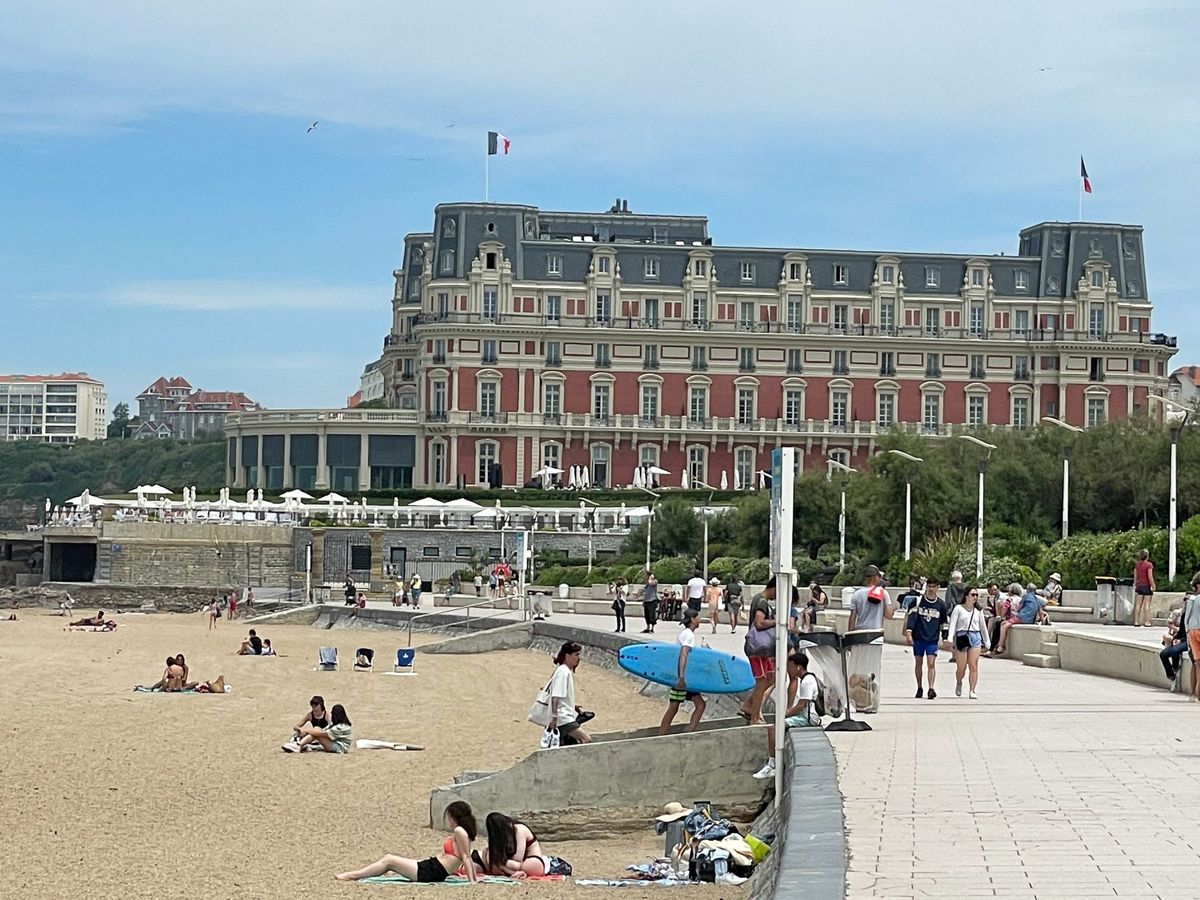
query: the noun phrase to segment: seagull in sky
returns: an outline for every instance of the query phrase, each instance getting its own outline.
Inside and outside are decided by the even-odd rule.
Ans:
[[[1036,71],[1043,72],[1051,71],[1053,67],[1039,67]]]
[[[318,127],[319,121],[315,121],[306,129],[306,134],[311,132]]]
[[[454,128],[456,124],[452,123],[444,126],[444,128]]]

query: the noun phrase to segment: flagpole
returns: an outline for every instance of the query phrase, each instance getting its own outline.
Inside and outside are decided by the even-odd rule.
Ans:
[[[1083,222],[1082,210],[1083,198],[1083,180],[1082,176],[1078,180],[1078,217],[1077,221]]]
[[[487,152],[487,148],[485,146],[485,203],[489,202],[490,192],[490,153]]]

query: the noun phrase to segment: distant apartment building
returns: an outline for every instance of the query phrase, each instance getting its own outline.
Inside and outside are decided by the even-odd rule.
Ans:
[[[164,376],[159,378],[138,396],[138,421],[131,434],[135,438],[168,438],[191,439],[202,433],[223,431],[227,414],[261,409],[260,405],[249,398],[243,392],[223,391],[209,391],[194,389],[187,380],[179,376],[168,378]]]
[[[107,435],[107,397],[103,383],[83,373],[64,373],[55,375],[0,375],[0,440],[31,440],[49,443],[72,444],[79,440],[104,440]]]

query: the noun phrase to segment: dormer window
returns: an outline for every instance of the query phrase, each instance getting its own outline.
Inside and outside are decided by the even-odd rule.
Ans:
[[[848,266],[841,264],[835,264],[833,267],[833,284],[843,286],[848,283]]]
[[[936,288],[940,287],[941,275],[940,267],[928,266],[925,269],[925,284],[927,288]]]
[[[970,272],[970,282],[973,287],[982,287],[984,284],[984,271],[980,268],[972,268]]]
[[[562,257],[558,255],[549,255],[547,258],[547,275],[554,277],[561,276],[562,270]]]
[[[1025,270],[1017,270],[1015,273],[1015,289],[1021,291],[1026,291],[1029,287],[1029,273]]]
[[[609,274],[611,263],[609,256],[600,256],[597,260],[597,272],[601,274]]]
[[[895,275],[894,266],[890,265],[882,265],[881,270],[880,279],[881,283],[890,285],[894,283],[894,277]]]
[[[788,274],[789,280],[796,281],[801,280],[802,276],[802,264],[794,262],[789,264]]]
[[[755,278],[755,264],[751,261],[742,261],[740,265],[740,277],[742,281],[753,282]]]
[[[497,253],[493,252],[487,252],[485,255],[485,268],[489,270],[495,270],[497,267]]]
[[[703,259],[696,259],[693,263],[693,272],[696,277],[704,277],[707,272],[707,261]]]
[[[1091,286],[1095,288],[1100,288],[1104,287],[1104,274],[1102,270],[1098,269],[1092,271],[1091,276]]]

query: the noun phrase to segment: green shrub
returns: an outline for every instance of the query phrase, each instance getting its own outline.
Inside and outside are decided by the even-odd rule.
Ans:
[[[1177,574],[1189,582],[1192,574],[1200,571],[1200,514],[1186,520],[1179,528],[1177,534],[1177,545],[1178,561]]]
[[[1041,568],[1044,572],[1057,571],[1062,574],[1064,589],[1086,589],[1094,587],[1096,576],[1107,576],[1129,579],[1140,549],[1149,549],[1151,560],[1164,570],[1167,556],[1168,531],[1160,527],[1120,532],[1095,534],[1083,533],[1073,535],[1052,545],[1044,555]]]
[[[660,583],[667,584],[685,583],[693,574],[695,570],[695,562],[689,557],[668,557],[653,563],[652,570]]]
[[[743,580],[748,584],[765,584],[769,579],[771,575],[771,569],[769,560],[765,558],[753,560],[746,565],[745,572],[742,576]]]

